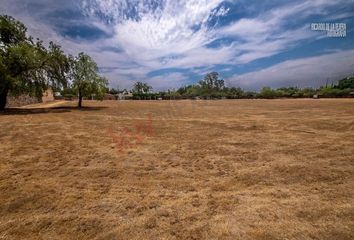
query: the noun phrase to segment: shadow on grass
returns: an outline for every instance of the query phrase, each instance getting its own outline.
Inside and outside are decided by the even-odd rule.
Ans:
[[[55,113],[62,113],[74,111],[99,111],[103,109],[105,109],[108,107],[90,107],[86,106],[81,108],[74,106],[59,106],[61,107],[43,108],[31,108],[33,109],[27,108],[29,109],[23,108],[8,108],[3,111],[0,111],[0,116],[3,115],[23,115],[34,114]]]

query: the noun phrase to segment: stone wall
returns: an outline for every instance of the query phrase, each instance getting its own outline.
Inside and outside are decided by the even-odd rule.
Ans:
[[[33,104],[40,103],[44,103],[54,101],[54,97],[53,92],[51,88],[49,88],[49,89],[45,91],[42,97],[43,98],[38,98],[30,96],[26,94],[21,95],[17,97],[11,96],[11,93],[7,98],[7,103],[6,107],[18,107]]]
[[[26,105],[40,103],[41,101],[42,100],[35,97],[33,97],[24,94],[17,97],[11,96],[11,95],[7,97],[7,103],[6,107],[18,107]]]

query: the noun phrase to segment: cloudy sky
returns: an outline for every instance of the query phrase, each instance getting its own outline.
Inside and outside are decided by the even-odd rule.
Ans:
[[[67,53],[74,54],[83,51],[92,56],[99,65],[101,73],[109,79],[111,87],[130,88],[135,81],[149,82],[156,90],[177,88],[181,86],[194,83],[211,71],[218,71],[229,86],[238,86],[251,90],[256,90],[264,86],[278,87],[287,86],[317,86],[350,75],[354,75],[354,1],[342,0],[257,0],[90,0],[0,0],[0,14],[12,15],[26,24],[31,35],[47,42],[52,41],[60,44]],[[346,37],[327,37],[326,31],[311,31],[311,23],[346,23]]]

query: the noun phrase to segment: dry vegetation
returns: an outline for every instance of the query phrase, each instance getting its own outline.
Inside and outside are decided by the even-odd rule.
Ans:
[[[88,107],[80,110],[73,107],[75,103],[65,103],[63,107],[47,109],[16,109],[0,115],[0,239],[354,239],[354,100],[333,100],[273,100],[167,101],[83,102]],[[124,127],[134,131],[136,124],[145,124],[149,113],[152,117],[153,134],[139,133],[142,139],[123,145],[123,151],[118,151],[117,139],[126,133]],[[117,138],[111,137],[107,130],[111,128]]]

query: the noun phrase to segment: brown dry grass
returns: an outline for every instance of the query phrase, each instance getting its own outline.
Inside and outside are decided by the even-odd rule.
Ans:
[[[270,100],[210,101],[168,101],[84,102],[91,107],[80,110],[71,107],[48,109],[29,109],[13,110],[0,116],[0,239],[354,239],[354,99],[342,100]],[[123,134],[122,128],[134,129],[134,125],[146,122],[149,112],[152,117],[153,135],[143,135],[143,140],[131,146],[124,146],[124,152],[117,152],[117,145],[106,131],[111,128],[116,135]],[[77,103],[65,103],[72,106]]]

